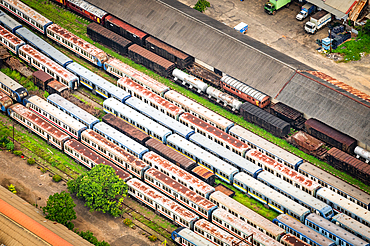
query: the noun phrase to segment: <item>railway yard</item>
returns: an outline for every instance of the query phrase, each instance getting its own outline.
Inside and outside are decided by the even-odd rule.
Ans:
[[[15,187],[17,195],[35,207],[40,215],[50,195],[69,190],[71,182],[100,164],[109,165],[117,176],[126,183],[127,195],[121,206],[122,215],[117,217],[90,209],[72,193],[77,219],[73,220],[75,231],[89,231],[105,245],[145,246],[164,245],[276,245],[296,246],[313,245],[370,245],[370,157],[366,117],[360,110],[370,108],[367,62],[368,57],[357,63],[340,64],[327,60],[315,52],[314,36],[307,36],[301,26],[302,22],[278,28],[278,23],[299,9],[297,1],[271,18],[263,17],[257,8],[261,1],[245,2],[213,1],[205,14],[220,22],[211,22],[209,28],[220,27],[219,33],[255,45],[252,39],[240,37],[220,26],[221,22],[232,27],[243,19],[252,24],[251,37],[263,43],[257,45],[265,57],[259,61],[282,66],[279,76],[271,75],[271,80],[287,80],[276,96],[270,87],[263,91],[232,77],[169,45],[145,31],[127,23],[111,9],[111,1],[107,0],[107,9],[99,9],[95,0],[38,1],[2,0],[0,4],[0,43],[12,54],[5,56],[0,74],[0,130],[1,134],[0,169],[0,186]],[[345,99],[362,118],[357,124],[362,124],[364,133],[345,134],[334,127],[324,118],[307,117],[310,108],[302,112],[290,102],[286,105],[282,101],[298,83],[317,83],[331,100],[328,104],[340,105]],[[53,230],[49,234],[19,220],[17,226],[24,228],[36,238],[51,244],[53,236],[63,235]],[[7,238],[5,229],[0,244],[22,243],[20,238]],[[331,76],[350,83],[334,85]],[[60,236],[72,245],[78,245],[69,237]],[[193,6],[196,1],[182,0],[185,5]],[[319,31],[318,36],[323,36],[327,29]],[[311,93],[316,85],[305,88]],[[195,13],[190,18],[204,18]],[[36,165],[31,165],[30,159],[36,160]],[[60,175],[60,183],[54,180]]]

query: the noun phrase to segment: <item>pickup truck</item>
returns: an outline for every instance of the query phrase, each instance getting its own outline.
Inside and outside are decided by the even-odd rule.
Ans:
[[[302,6],[301,11],[297,14],[296,19],[300,21],[301,21],[316,10],[316,6],[309,3],[306,3],[306,4]]]
[[[321,10],[310,17],[310,21],[306,22],[305,27],[304,27],[306,32],[309,33],[314,34],[315,32],[323,27],[332,20],[331,14],[323,10]]]

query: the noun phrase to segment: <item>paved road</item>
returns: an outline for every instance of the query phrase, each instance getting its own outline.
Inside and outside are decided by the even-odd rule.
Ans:
[[[329,75],[354,87],[370,95],[370,57],[368,56],[360,61],[346,63],[336,63],[320,54],[316,50],[318,47],[315,42],[316,39],[321,39],[328,36],[328,28],[324,28],[314,35],[310,35],[306,34],[303,28],[304,24],[308,19],[301,22],[296,20],[295,17],[301,7],[294,1],[289,8],[282,8],[274,16],[268,15],[264,12],[263,7],[266,0],[248,0],[244,1],[232,0],[207,0],[211,3],[211,7],[206,10],[205,14],[231,27],[233,27],[242,21],[249,25],[248,35],[312,67]],[[178,0],[189,6],[194,6],[197,0]]]

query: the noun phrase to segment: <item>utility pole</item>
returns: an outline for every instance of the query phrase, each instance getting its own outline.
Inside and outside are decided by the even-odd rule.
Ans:
[[[14,140],[15,136],[15,129],[14,131],[15,125],[15,121],[14,120],[12,121],[13,125],[13,145],[15,150],[15,138]]]

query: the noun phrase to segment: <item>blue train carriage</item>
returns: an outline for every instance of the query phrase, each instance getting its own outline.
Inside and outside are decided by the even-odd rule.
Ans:
[[[103,122],[101,122],[94,125],[93,130],[99,134],[103,136],[110,141],[114,143],[128,152],[137,157],[142,160],[143,153],[144,154],[149,151],[148,149],[130,138],[107,124]]]
[[[214,246],[214,244],[206,239],[197,234],[189,229],[185,227],[180,227],[172,232],[171,235],[172,240],[176,242],[178,244],[184,246],[190,246],[188,245],[195,246]]]
[[[128,188],[128,194],[161,214],[165,217],[172,221],[176,224],[190,229],[194,229],[194,224],[199,218],[199,216],[185,208],[180,205],[156,190],[152,188],[138,179],[134,178],[127,182]]]
[[[92,72],[88,69],[77,63],[73,62],[73,63],[67,65],[66,69],[72,73],[79,78],[81,84],[86,87],[90,90],[92,90],[93,94],[98,94],[104,98],[108,98],[112,97],[122,102],[123,102],[130,97],[130,94],[126,92],[122,89],[116,86],[103,78]]]
[[[320,233],[320,234],[333,241],[338,245],[364,246],[369,246],[370,244],[364,240],[350,233],[344,229],[333,223],[316,214],[312,213],[313,214],[308,215],[305,221],[305,225]]]
[[[18,22],[14,20],[14,19],[10,17],[2,11],[0,9],[0,25],[4,27],[10,31],[14,34],[16,29],[17,29],[23,26]],[[1,6],[1,2],[0,4]]]
[[[193,191],[171,178],[165,174],[159,171],[154,168],[149,168],[145,173],[144,177],[144,181],[159,190],[166,195],[177,201],[187,208],[210,221],[212,212],[218,207],[215,204]]]
[[[52,94],[48,96],[47,100],[48,102],[56,107],[74,118],[83,124],[89,129],[92,129],[95,124],[100,122],[100,120],[84,110],[74,104],[61,96],[57,94]]]
[[[250,225],[256,228],[260,231],[264,233],[272,238],[277,241],[280,241],[280,238],[285,234],[285,230],[281,228],[277,225],[250,209],[238,202],[234,199],[226,195],[220,191],[213,192],[210,197],[210,200],[218,206],[218,208],[222,208],[238,218],[245,223],[246,222]]]
[[[112,162],[117,166],[122,169],[126,170],[134,176],[140,179],[144,179],[144,172],[151,167],[146,163],[117,145],[91,129],[87,129],[82,133],[81,138],[81,142],[95,151]]]
[[[71,73],[61,66],[35,49],[28,45],[24,45],[19,48],[19,57],[26,62],[37,69],[42,70],[47,73],[53,77],[58,81],[69,87],[70,90],[75,90],[78,86],[78,77]]]
[[[238,174],[238,169],[229,164],[192,143],[180,136],[176,134],[171,134],[167,139],[167,145],[175,150],[180,152],[187,156],[200,165],[206,168],[215,174],[219,178],[224,181],[230,184],[234,183],[233,182],[234,176],[237,172]]]
[[[1,26],[0,27],[0,43],[2,44],[15,54],[18,54],[18,50],[21,46],[25,44],[25,42],[9,31],[5,28]]]
[[[317,198],[324,202],[328,204],[333,208],[336,213],[344,213],[367,226],[370,227],[370,214],[369,210],[368,210],[345,198],[344,198],[335,192],[331,190],[328,188],[321,188],[317,193]]]
[[[52,24],[47,27],[47,37],[48,37],[68,49],[69,49],[75,53],[99,67],[102,67],[104,63],[108,60],[108,56],[105,52],[84,40],[63,28],[56,24]]]
[[[24,99],[23,104],[28,108],[37,114],[45,119],[58,128],[67,133],[71,136],[79,140],[82,132],[87,129],[87,127],[67,114],[57,108],[38,96],[34,95],[35,96],[30,96]]]
[[[2,91],[10,97],[15,101],[19,103],[22,103],[24,98],[28,96],[28,92],[26,88],[25,88],[21,85],[6,75],[4,73],[0,72],[0,90]]]
[[[257,177],[258,180],[267,185],[273,188],[288,197],[292,199],[309,209],[311,212],[319,214],[326,219],[331,219],[334,215],[333,209],[327,204],[314,197],[299,189],[295,187],[289,183],[279,178],[268,172],[261,172]]]
[[[36,49],[40,51],[63,67],[65,68],[68,64],[73,62],[73,60],[44,40],[37,35],[26,28],[25,27],[21,27],[14,32],[27,43]]]
[[[2,7],[32,27],[43,34],[45,34],[47,26],[51,25],[52,21],[48,19],[22,2],[17,0],[3,0],[1,1],[0,2],[0,6]]]
[[[232,126],[229,131],[229,134],[247,144],[252,148],[257,150],[264,154],[265,154],[272,158],[278,162],[283,164],[293,169],[298,170],[298,167],[303,163],[303,159],[300,158],[291,153],[272,143],[265,139],[242,127],[238,125]]]
[[[232,165],[236,168],[241,172],[244,172],[253,177],[256,178],[259,172],[261,172],[263,169],[237,154],[230,150],[220,145],[206,137],[198,133],[196,133],[190,136],[189,141],[195,144],[217,156],[224,161]]]
[[[22,105],[17,103],[9,107],[7,110],[9,116],[25,127],[29,129],[45,140],[50,144],[54,146],[58,149],[63,151],[64,142],[71,138],[65,133],[52,125],[37,114]]]
[[[303,222],[305,218],[310,212],[310,210],[298,203],[268,186],[253,178],[249,176],[244,173],[239,173],[234,176],[234,186],[241,191],[251,197],[264,204],[268,206],[279,213],[286,214],[302,222]]]
[[[2,91],[0,89],[0,107],[2,112],[6,113],[8,107],[12,105],[13,103],[12,99],[6,94]]]
[[[341,213],[336,215],[332,218],[332,222],[341,227],[345,229],[353,234],[369,243],[370,243],[370,227],[366,226],[347,215],[343,213]]]
[[[165,143],[168,136],[172,134],[170,130],[156,122],[132,108],[120,102],[113,98],[108,98],[103,103],[103,108],[106,113],[110,113],[124,120],[137,128],[142,131],[162,142]]]
[[[308,243],[313,246],[336,246],[335,242],[332,241],[322,235],[314,230],[313,230],[290,216],[286,214],[282,214],[278,216],[272,221],[281,227],[286,230],[287,233],[290,233],[298,237],[305,242]]]
[[[131,107],[143,114],[149,117],[153,120],[161,124],[171,130],[175,133],[178,134],[187,139],[194,133],[194,130],[182,124],[171,117],[159,111],[153,107],[146,104],[137,98],[133,97],[128,98],[125,103],[126,104]]]

